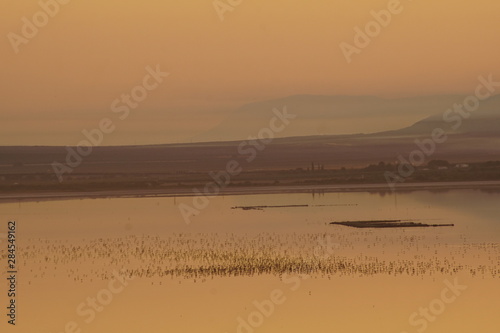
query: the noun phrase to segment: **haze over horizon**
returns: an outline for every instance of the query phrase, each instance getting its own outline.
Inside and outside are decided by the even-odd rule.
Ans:
[[[401,1],[401,12],[391,17],[390,21],[349,64],[338,45],[344,42],[354,45],[355,30],[374,20],[372,13],[388,9],[388,1],[363,0],[353,3],[346,0],[312,3],[301,1],[245,1],[225,13],[223,22],[211,1],[170,2],[158,1],[70,1],[59,8],[27,43],[19,44],[17,54],[8,36],[12,33],[22,36],[24,17],[33,22],[34,15],[42,10],[39,0],[5,2],[0,5],[4,18],[0,24],[0,32],[5,36],[0,44],[1,64],[0,145],[75,145],[83,139],[82,130],[96,128],[102,118],[108,117],[116,122],[116,130],[105,138],[103,145],[163,144],[215,139],[234,139],[233,134],[218,130],[249,104],[284,99],[299,95],[326,96],[373,96],[390,99],[402,97],[472,95],[480,77],[490,75],[500,81],[498,32],[500,3],[492,0],[480,0],[473,4],[451,2]],[[333,115],[320,126],[315,123],[326,115],[316,114],[299,122],[301,130],[291,128],[284,135],[367,133],[402,128],[444,110],[441,103],[428,108],[420,108],[414,107],[399,111],[395,108],[360,108],[348,115]],[[149,68],[169,73],[122,122],[111,109],[112,102],[142,83]],[[243,128],[251,133],[258,129],[249,122],[232,130],[239,133]]]

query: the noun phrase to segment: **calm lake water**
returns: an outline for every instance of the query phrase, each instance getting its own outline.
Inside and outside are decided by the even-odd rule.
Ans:
[[[208,206],[186,224],[179,210],[179,204],[193,205],[193,197],[92,199],[9,203],[0,204],[0,218],[6,223],[10,218],[17,221],[19,284],[17,332],[201,332],[407,332],[499,332],[500,279],[500,192],[475,190],[421,191],[387,194],[361,192],[313,194],[279,194],[224,196],[210,198]],[[360,229],[328,224],[333,221],[399,219],[434,224],[454,224],[454,227],[420,228]],[[234,209],[243,206],[268,206],[260,209]],[[0,302],[7,304],[6,292],[0,292]]]

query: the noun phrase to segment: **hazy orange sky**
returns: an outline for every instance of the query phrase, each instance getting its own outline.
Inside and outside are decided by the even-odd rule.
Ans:
[[[156,0],[73,0],[59,9],[28,43],[20,45],[17,55],[8,38],[9,33],[22,34],[23,16],[31,20],[41,9],[39,2],[34,0],[16,1],[9,0],[0,2],[1,19],[0,68],[1,79],[0,101],[0,145],[49,144],[73,145],[81,139],[81,129],[96,127],[100,119],[109,116],[111,102],[141,83],[146,73],[145,66],[157,66],[170,74],[117,128],[104,144],[137,144],[187,141],[192,137],[217,125],[235,108],[248,102],[299,94],[409,96],[448,93],[470,94],[477,84],[477,76],[491,73],[500,79],[500,2],[496,0],[457,1],[401,0],[402,13],[392,16],[392,21],[348,64],[339,46],[341,42],[353,43],[355,26],[363,27],[373,19],[369,11],[386,9],[389,1],[365,0],[296,1],[292,0],[243,0],[220,20],[212,0],[164,1]]]

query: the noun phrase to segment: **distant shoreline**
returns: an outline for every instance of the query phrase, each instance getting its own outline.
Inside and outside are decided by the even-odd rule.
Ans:
[[[0,194],[0,203],[25,201],[64,200],[79,199],[102,198],[135,198],[158,197],[187,197],[196,196],[192,189],[181,188],[183,189],[150,189],[140,190],[136,189],[122,190],[86,191],[64,192],[64,191]],[[353,184],[331,185],[292,185],[288,186],[278,185],[274,186],[232,187],[223,188],[217,196],[250,195],[267,194],[318,193],[380,192],[389,194],[392,192],[388,185],[384,183],[377,184]],[[466,181],[462,182],[434,182],[398,184],[394,187],[396,192],[439,190],[439,191],[454,190],[477,189],[492,189],[500,191],[500,181]]]

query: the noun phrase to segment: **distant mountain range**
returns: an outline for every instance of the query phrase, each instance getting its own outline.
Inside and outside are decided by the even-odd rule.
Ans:
[[[438,127],[443,128],[447,133],[500,133],[500,96],[498,95],[490,99],[482,102],[477,110],[471,113],[469,118],[465,118],[456,113],[453,114],[449,113],[445,117],[445,111],[440,114],[433,115],[415,123],[411,126],[388,133],[403,135],[418,135],[428,133],[433,129]],[[462,121],[458,120],[459,115]],[[378,133],[381,134],[388,134],[386,133]]]
[[[319,135],[374,134],[372,133],[417,135],[426,133],[431,129],[440,126],[447,130],[459,133],[483,131],[497,131],[500,127],[500,94],[485,101],[481,102],[479,109],[470,118],[465,120],[458,130],[452,130],[450,124],[443,121],[443,114],[456,103],[462,103],[466,96],[452,95],[415,97],[411,98],[388,99],[366,96],[329,96],[297,95],[289,97],[244,105],[217,126],[206,132],[194,137],[191,141],[196,142],[243,140],[249,135],[257,133],[261,128],[266,127],[273,115],[274,107],[280,110],[286,107],[288,112],[297,116],[283,132],[279,133],[276,137],[310,136]]]
[[[441,96],[388,100],[371,97],[292,96],[288,98],[247,105],[241,108],[217,127],[199,137],[200,143],[166,144],[158,145],[94,147],[92,154],[84,158],[81,165],[75,169],[75,173],[147,173],[206,172],[224,169],[228,160],[237,159],[248,170],[285,169],[306,168],[312,163],[318,163],[328,168],[347,166],[364,166],[379,161],[392,162],[397,161],[399,155],[406,157],[417,148],[415,140],[429,139],[434,128],[441,128],[447,132],[447,141],[437,145],[434,153],[426,160],[439,159],[461,162],[500,160],[500,95],[482,102],[479,109],[466,119],[462,119],[460,124],[443,120],[443,114],[456,103],[462,103],[464,96]],[[52,173],[52,161],[64,162],[67,157],[67,147],[0,147],[0,174],[33,174]],[[248,156],[241,153],[237,147],[250,135],[256,135],[261,128],[268,126],[273,114],[273,107],[279,108],[286,105],[289,112],[297,115],[288,128],[262,150],[251,164],[245,161]],[[403,118],[418,118],[414,122],[395,130],[389,126],[390,130],[369,132],[369,128],[375,128],[382,123],[400,123]],[[325,134],[311,135],[311,127],[325,129]],[[332,130],[342,118],[343,130]],[[232,141],[223,140],[213,141],[219,136],[223,138],[234,137]],[[358,134],[366,130],[367,134]],[[250,146],[246,143],[247,152]]]

